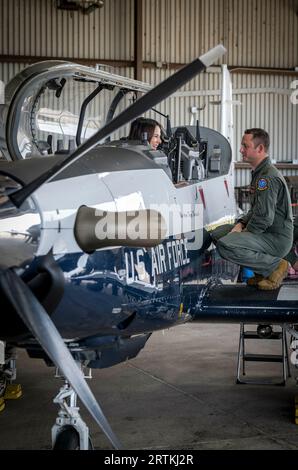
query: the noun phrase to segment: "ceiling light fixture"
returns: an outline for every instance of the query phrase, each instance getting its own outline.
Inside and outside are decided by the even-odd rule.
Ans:
[[[102,7],[104,4],[104,0],[56,0],[56,5],[58,9],[76,11],[80,11],[85,14],[88,14],[92,12],[96,9]]]

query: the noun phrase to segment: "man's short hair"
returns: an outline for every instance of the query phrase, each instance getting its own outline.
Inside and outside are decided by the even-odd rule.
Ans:
[[[246,129],[244,133],[247,134],[252,134],[253,136],[253,140],[255,147],[256,147],[261,144],[264,146],[266,153],[269,149],[270,143],[270,139],[269,135],[265,130],[258,128],[252,128],[250,129]]]

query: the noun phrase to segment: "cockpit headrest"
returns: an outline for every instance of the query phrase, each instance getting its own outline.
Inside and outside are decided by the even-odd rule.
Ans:
[[[177,127],[176,131],[175,129],[174,137],[179,137],[190,147],[194,147],[198,145],[198,142],[191,133],[187,127],[181,126],[182,127]]]

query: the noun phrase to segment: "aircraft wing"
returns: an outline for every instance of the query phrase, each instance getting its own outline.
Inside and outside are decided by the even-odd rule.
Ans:
[[[294,282],[283,283],[281,287],[275,290],[269,291],[261,291],[254,287],[245,284],[225,285],[211,282],[205,286],[187,286],[185,293],[185,304],[193,320],[199,322],[229,322],[262,323],[277,324],[286,323],[291,324],[298,323],[298,284]]]

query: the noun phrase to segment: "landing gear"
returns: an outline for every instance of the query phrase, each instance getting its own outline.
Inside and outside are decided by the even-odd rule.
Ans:
[[[74,427],[70,426],[66,426],[61,429],[61,430],[57,436],[53,449],[54,450],[81,450],[80,445],[80,438],[78,433]],[[94,450],[91,440],[89,436],[88,443],[88,450]]]
[[[65,380],[65,384],[61,387],[59,392],[53,401],[61,406],[55,424],[52,428],[52,446],[53,450],[84,450],[93,449],[93,448],[89,434],[89,429],[85,422],[82,419],[79,413],[79,407],[77,407],[77,395],[69,383]]]
[[[73,426],[66,426],[61,429],[61,430],[57,436],[56,439],[55,443],[53,447],[53,450],[80,450],[80,438],[78,433]]]

